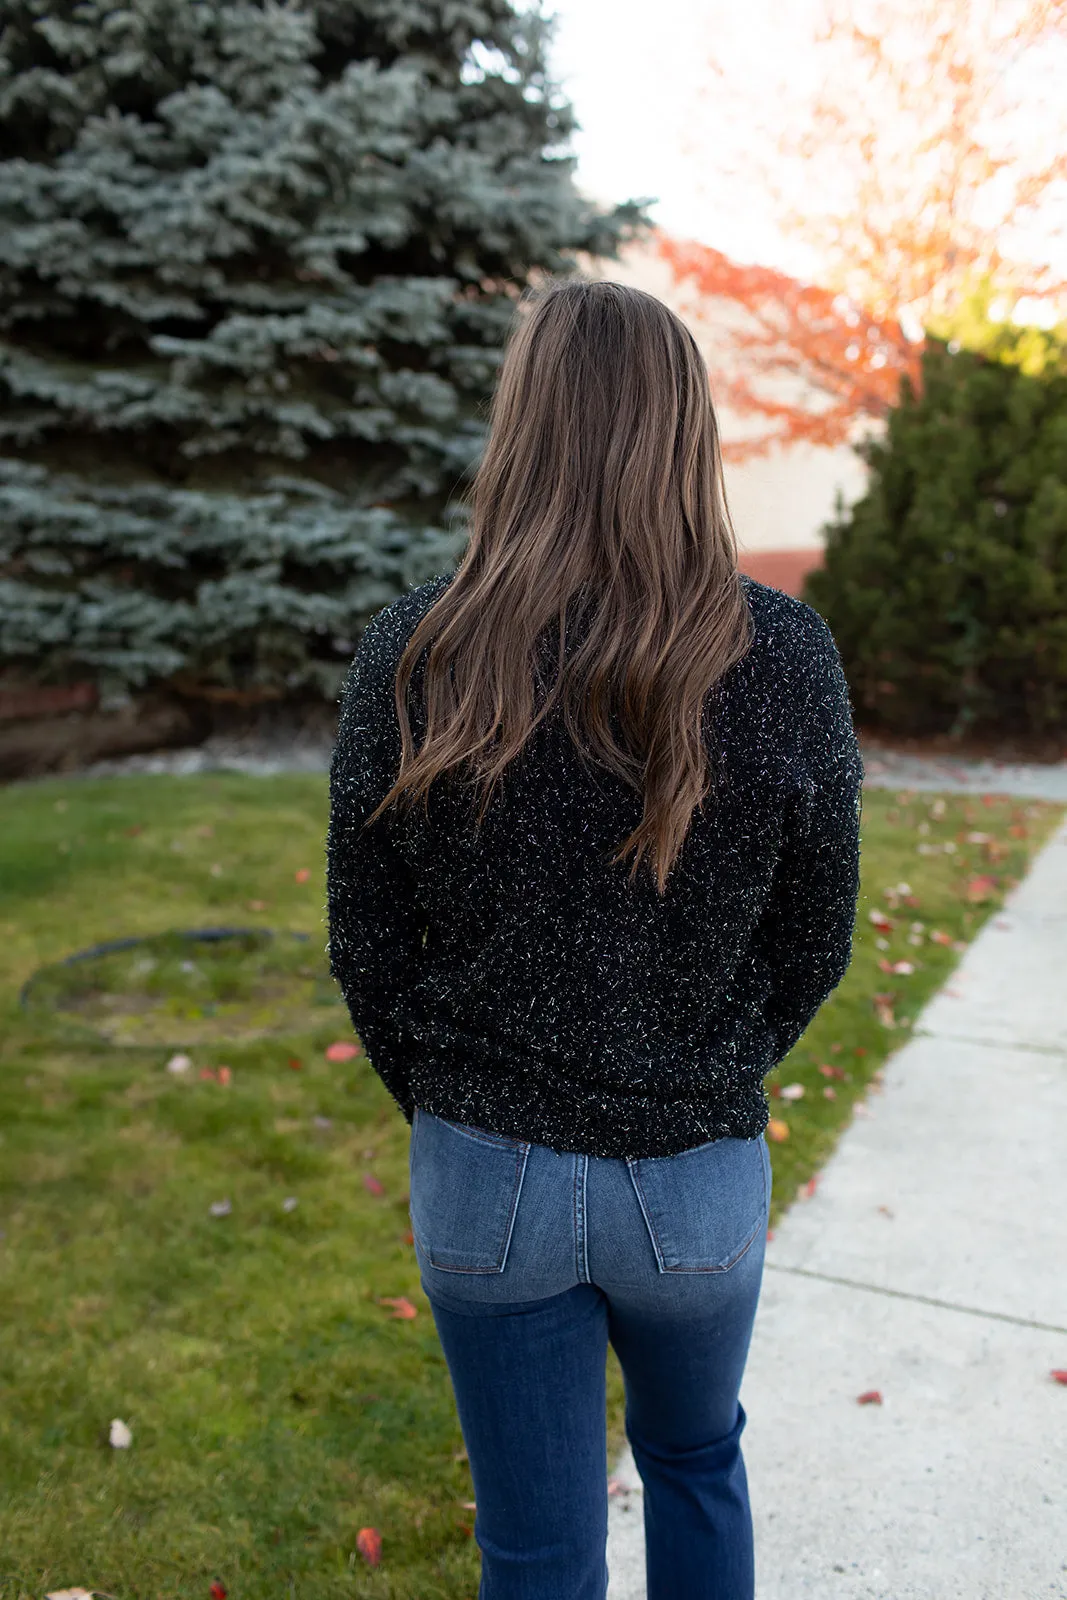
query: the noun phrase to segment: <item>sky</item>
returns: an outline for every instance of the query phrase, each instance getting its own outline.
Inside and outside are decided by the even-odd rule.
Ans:
[[[818,279],[818,262],[807,246],[776,228],[772,208],[752,183],[731,175],[731,164],[740,159],[767,111],[794,95],[803,97],[815,82],[816,60],[813,36],[822,0],[656,0],[544,0],[544,11],[555,18],[555,38],[549,54],[549,69],[571,102],[582,126],[572,141],[580,187],[601,202],[655,197],[651,218],[671,234],[708,243],[741,261],[756,261],[813,281]],[[713,48],[727,60],[733,77],[752,96],[752,121],[726,109],[707,65]],[[1067,227],[1056,226],[1027,241],[1067,276]],[[1057,97],[1055,70],[1032,86]],[[1062,117],[1054,111],[1054,128],[1062,129]]]

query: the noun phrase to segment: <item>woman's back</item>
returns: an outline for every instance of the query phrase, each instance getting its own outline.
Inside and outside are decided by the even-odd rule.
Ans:
[[[753,624],[752,644],[711,692],[708,721],[712,795],[695,813],[662,895],[649,875],[632,878],[612,854],[641,818],[641,794],[580,755],[559,715],[545,719],[511,763],[479,827],[474,824],[470,787],[453,780],[433,785],[425,809],[385,814],[367,831],[357,826],[393,783],[401,750],[392,690],[398,661],[413,628],[453,580],[442,576],[412,591],[376,616],[363,638],[346,690],[334,766],[329,860],[331,960],[362,1039],[409,1121],[414,1105],[564,1150],[604,1156],[665,1156],[718,1137],[756,1138],[769,1120],[762,1078],[791,1047],[848,966],[857,889],[860,762],[837,652],[825,624],[809,607],[747,579],[742,584]],[[416,672],[412,710],[416,737],[422,732]]]

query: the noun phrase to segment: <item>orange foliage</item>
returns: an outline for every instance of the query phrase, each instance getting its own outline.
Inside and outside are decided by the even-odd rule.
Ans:
[[[881,417],[896,398],[903,373],[917,383],[923,326],[951,315],[984,278],[1012,299],[1060,299],[1066,287],[1043,260],[1027,261],[1011,231],[1036,220],[1067,173],[1067,96],[1055,100],[1041,140],[1029,119],[1054,49],[1067,47],[1067,0],[873,0],[861,11],[855,0],[826,0],[827,11],[816,41],[824,63],[820,86],[793,122],[772,128],[774,160],[752,158],[748,178],[769,198],[782,230],[804,240],[822,264],[820,288],[770,268],[739,264],[709,246],[659,235],[656,244],[680,281],[696,290],[695,313],[716,312],[705,300],[730,302],[722,331],[730,352],[717,388],[735,412],[763,421],[764,431],[731,444],[734,459],[764,453],[775,443],[836,444],[850,440],[864,419]],[[731,92],[731,76],[713,59],[717,97]]]

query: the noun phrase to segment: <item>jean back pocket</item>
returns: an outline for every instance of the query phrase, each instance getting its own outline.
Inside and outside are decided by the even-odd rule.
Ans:
[[[766,1224],[770,1183],[770,1158],[764,1138],[744,1140],[726,1137],[668,1157],[629,1159],[627,1163],[661,1272],[726,1272],[739,1260]]]
[[[431,1266],[447,1271],[467,1273],[499,1273],[504,1271],[530,1148],[529,1141],[450,1121],[415,1107],[409,1153],[410,1179],[409,1208],[413,1235]]]

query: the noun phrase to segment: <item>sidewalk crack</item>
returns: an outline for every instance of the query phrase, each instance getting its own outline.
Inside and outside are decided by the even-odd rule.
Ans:
[[[991,1310],[966,1305],[912,1292],[900,1290],[803,1268],[765,1260],[765,1269],[804,1277],[904,1300],[921,1303],[985,1319],[1002,1321],[1010,1324],[1067,1336],[1067,1327]]]

